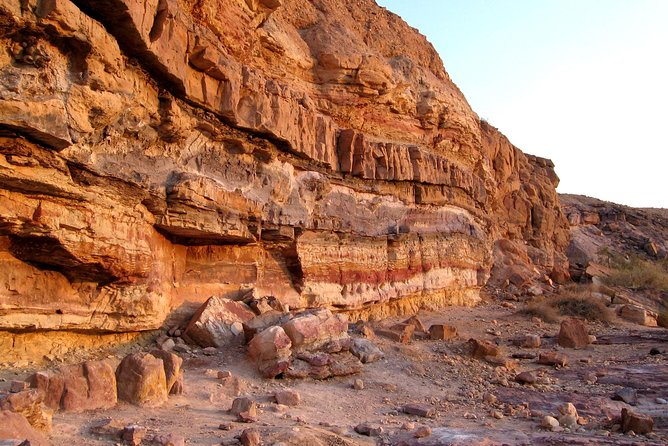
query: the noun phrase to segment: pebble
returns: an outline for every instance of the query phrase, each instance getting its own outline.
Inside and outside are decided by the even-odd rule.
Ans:
[[[665,400],[667,399],[657,397],[655,400],[656,403],[659,404],[663,405],[668,404],[668,400]]]
[[[559,427],[560,425],[559,421],[555,418],[551,416],[546,416],[542,418],[541,427],[545,428],[552,429]]]
[[[363,380],[359,379],[355,379],[353,383],[353,388],[356,390],[363,390],[364,388],[364,384]]]
[[[492,404],[496,403],[497,399],[498,398],[494,395],[490,393],[486,393],[483,395],[483,399],[486,403],[491,404]]]
[[[414,436],[416,438],[422,438],[430,436],[432,432],[431,428],[427,426],[422,426],[415,431]]]

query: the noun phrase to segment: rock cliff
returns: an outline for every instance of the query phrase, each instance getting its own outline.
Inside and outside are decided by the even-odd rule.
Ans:
[[[130,339],[137,332],[159,328],[167,319],[188,316],[211,295],[238,298],[252,288],[261,295],[273,295],[291,308],[326,306],[362,318],[450,304],[475,304],[484,284],[523,287],[532,281],[565,280],[569,269],[563,253],[569,233],[554,190],[558,181],[550,161],[523,154],[493,127],[479,120],[448,75],[430,43],[397,16],[367,0],[0,0],[0,307],[0,346],[18,356],[67,349],[66,334],[71,333],[73,345],[96,345]]]

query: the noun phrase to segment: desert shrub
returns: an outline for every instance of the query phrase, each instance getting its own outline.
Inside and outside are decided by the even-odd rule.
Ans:
[[[529,303],[523,308],[520,310],[520,314],[532,317],[536,317],[544,321],[544,322],[553,323],[559,322],[559,314],[556,309],[551,306],[543,300],[542,300]]]
[[[665,310],[660,313],[659,314],[657,318],[657,325],[664,328],[668,328],[668,310]]]
[[[599,299],[595,298],[590,294],[589,296],[580,294],[580,295],[575,294],[569,295],[567,294],[553,299],[550,304],[561,316],[569,316],[581,318],[592,321],[611,322],[614,318],[613,312]]]
[[[528,303],[519,313],[537,317],[546,322],[558,322],[561,317],[567,316],[580,318],[592,321],[611,322],[614,318],[614,312],[606,306],[605,297],[601,297],[601,288],[595,285],[588,285],[574,284],[565,288],[561,295],[549,298],[541,298]]]
[[[668,262],[664,261],[651,261],[642,259],[638,257],[632,257],[627,259],[612,258],[612,271],[610,275],[604,279],[605,283],[612,286],[618,286],[636,290],[640,289],[655,290],[663,292],[668,292]]]

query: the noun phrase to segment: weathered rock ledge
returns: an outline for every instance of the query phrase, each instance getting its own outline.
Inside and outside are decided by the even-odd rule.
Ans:
[[[567,227],[554,189],[558,181],[550,161],[525,155],[475,115],[424,37],[370,0],[198,0],[103,0],[1,0],[0,13],[0,89],[0,343],[5,351],[15,351],[25,337],[52,331],[105,338],[159,328],[167,319],[189,316],[210,295],[237,298],[252,287],[292,308],[328,307],[364,318],[379,314],[410,312],[422,306],[475,303],[490,276],[502,285],[519,274],[525,281],[563,280],[568,273],[563,250],[567,242]]]

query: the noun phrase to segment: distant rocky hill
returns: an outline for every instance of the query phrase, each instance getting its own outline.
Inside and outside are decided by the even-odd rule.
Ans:
[[[634,208],[579,195],[569,195],[563,194],[559,197],[565,214],[571,227],[571,240],[567,250],[572,276],[577,280],[582,274],[586,274],[586,269],[594,264],[604,263],[610,253],[628,257],[639,256],[649,259],[665,259],[668,255],[668,209]]]
[[[554,190],[558,182],[551,161],[523,154],[496,129],[480,120],[448,75],[432,46],[403,20],[369,0],[101,0],[0,1],[0,219],[0,346],[18,355],[37,357],[77,346],[120,342],[172,320],[187,317],[211,295],[237,299],[249,293],[274,296],[290,308],[327,307],[361,318],[412,312],[424,306],[477,303],[482,285],[511,283],[519,289],[567,280],[567,225]]]

